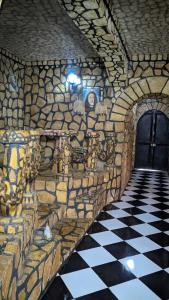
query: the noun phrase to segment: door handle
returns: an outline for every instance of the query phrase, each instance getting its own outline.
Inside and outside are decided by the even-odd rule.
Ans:
[[[156,145],[157,144],[153,143],[152,142],[151,147],[156,147]]]

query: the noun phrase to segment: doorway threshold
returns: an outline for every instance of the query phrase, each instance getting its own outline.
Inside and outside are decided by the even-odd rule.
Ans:
[[[150,169],[138,168],[134,168],[134,170],[140,171],[144,171],[151,172],[149,171],[154,172],[159,172],[163,173],[164,172],[168,172],[166,171],[160,170]]]

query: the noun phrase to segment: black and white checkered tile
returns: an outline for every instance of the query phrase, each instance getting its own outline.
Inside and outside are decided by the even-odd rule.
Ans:
[[[60,272],[42,300],[68,300],[72,299],[83,300],[112,300],[116,299],[123,300],[150,300],[169,299],[169,179],[166,173],[141,171],[134,171],[130,181],[120,201],[107,205],[94,222],[81,242],[66,264]]]

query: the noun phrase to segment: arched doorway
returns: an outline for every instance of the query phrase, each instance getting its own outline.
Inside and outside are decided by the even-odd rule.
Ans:
[[[143,115],[139,120],[137,125],[136,138],[135,164],[135,168],[151,169],[160,170],[168,170],[169,142],[169,120],[163,112],[156,110],[150,110],[143,114]]]

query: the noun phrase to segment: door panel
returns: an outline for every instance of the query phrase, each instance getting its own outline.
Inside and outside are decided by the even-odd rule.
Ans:
[[[155,147],[154,152],[153,165],[153,169],[162,170],[167,170],[168,168],[168,147],[161,145],[159,145]]]
[[[145,143],[149,144],[151,136],[152,124],[152,118],[151,114],[147,114],[146,116],[145,114],[145,117],[140,119],[137,129],[137,141],[138,143],[142,143],[146,144]],[[142,128],[146,128],[146,130],[142,130]]]
[[[168,163],[169,129],[169,120],[161,111],[152,110],[147,112],[142,116],[138,122],[137,127],[136,143],[135,166],[137,168],[143,168],[163,170],[168,170]]]
[[[169,139],[168,132],[169,132],[168,127],[168,119],[166,122],[166,118],[167,119],[165,115],[161,113],[157,113],[156,116],[156,128],[155,143],[158,144],[162,144],[166,145],[168,142],[168,137]]]
[[[151,149],[150,147],[146,145],[140,144],[140,145],[136,147],[136,153],[135,168],[143,168],[148,169],[146,168],[151,168],[151,163],[149,157],[150,157],[150,153]],[[143,154],[144,152],[144,156]]]

